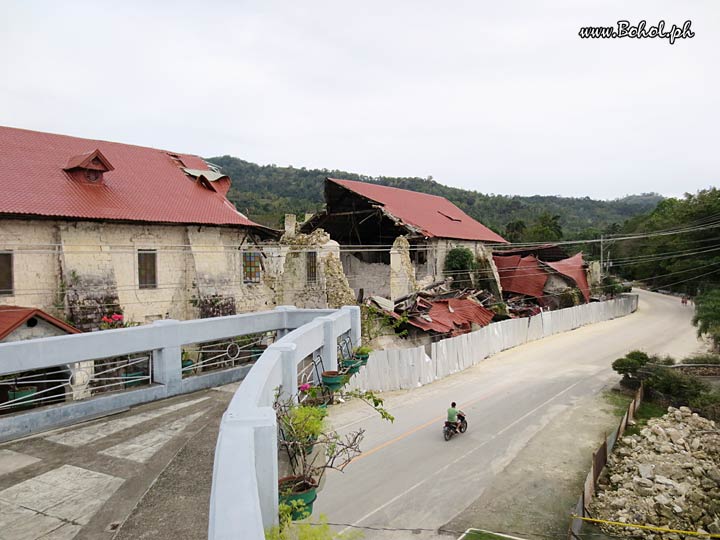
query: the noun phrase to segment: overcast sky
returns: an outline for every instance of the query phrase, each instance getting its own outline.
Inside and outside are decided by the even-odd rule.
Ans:
[[[578,2],[574,0],[494,2],[308,1],[107,2],[0,0],[0,125],[117,141],[209,156],[228,154],[256,163],[345,170],[372,175],[431,177],[447,185],[500,194],[553,194],[607,198],[652,191],[672,196],[718,184],[720,177],[720,8],[719,0]],[[621,19],[681,25],[689,19],[696,37],[670,44],[664,39],[579,39],[581,26],[611,26]]]

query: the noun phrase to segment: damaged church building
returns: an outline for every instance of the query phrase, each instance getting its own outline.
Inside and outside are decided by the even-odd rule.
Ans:
[[[312,238],[301,246],[302,262],[296,254],[301,239],[290,240],[288,246],[277,240],[282,233],[254,222],[238,211],[226,197],[232,179],[198,156],[138,146],[4,127],[0,127],[0,286],[0,305],[24,306],[41,309],[84,331],[97,329],[103,316],[122,313],[125,321],[142,324],[165,318],[191,319],[270,309],[279,304],[293,304],[299,307],[327,307],[353,296],[343,276],[338,276],[339,254],[328,238]]]
[[[326,208],[301,225],[300,232],[307,233],[322,229],[341,246],[341,262],[348,281],[359,302],[370,297],[379,297],[394,300],[431,286],[446,279],[444,271],[446,254],[455,247],[466,247],[472,252],[486,277],[482,285],[499,296],[499,278],[492,256],[492,246],[505,244],[506,240],[469,216],[452,203],[443,197],[365,182],[327,178],[324,185]]]

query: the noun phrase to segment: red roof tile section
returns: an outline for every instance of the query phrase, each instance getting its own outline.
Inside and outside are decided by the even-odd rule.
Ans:
[[[407,322],[426,331],[430,330],[440,333],[446,333],[454,336],[472,331],[472,323],[482,326],[487,326],[494,316],[493,312],[468,299],[460,299],[434,300],[428,314],[431,320],[421,317],[412,317]]]
[[[449,238],[501,243],[507,243],[506,240],[469,216],[452,203],[443,197],[364,182],[328,178],[327,179],[383,206],[385,210],[408,225],[421,230],[422,234],[429,237]]]
[[[79,329],[69,325],[39,309],[8,305],[0,305],[0,341],[7,336],[31,318],[34,317],[40,318],[70,334],[81,333]]]
[[[572,279],[583,294],[586,302],[588,302],[590,297],[590,291],[584,266],[584,260],[581,252],[569,258],[555,262],[544,262],[550,267],[561,274]]]
[[[0,128],[0,214],[32,215],[63,218],[217,225],[259,226],[239,213],[224,196],[226,185],[217,191],[206,188],[186,175],[180,166],[208,170],[207,164],[200,158],[192,155],[178,155],[179,162],[166,152],[161,150],[111,142],[92,140],[5,127]],[[97,183],[82,180],[63,170],[89,161],[92,155],[110,166]]]
[[[544,289],[548,275],[539,265],[538,261],[534,256],[522,257],[518,255],[502,256],[493,255],[493,259],[498,270],[502,289],[505,291],[541,298],[544,296]]]

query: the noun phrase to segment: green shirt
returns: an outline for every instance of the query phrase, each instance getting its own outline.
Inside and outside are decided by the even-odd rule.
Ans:
[[[447,421],[450,422],[457,422],[457,418],[459,411],[458,409],[452,407],[447,410]]]

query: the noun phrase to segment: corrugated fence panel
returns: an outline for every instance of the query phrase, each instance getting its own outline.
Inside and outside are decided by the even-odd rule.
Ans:
[[[373,351],[366,366],[350,381],[350,388],[384,391],[415,388],[464,370],[501,351],[532,341],[594,323],[629,314],[637,308],[637,296],[631,296],[600,303],[593,303],[550,312],[544,312],[529,318],[511,319],[492,324],[474,332],[432,343],[430,356],[426,355],[424,347]]]

